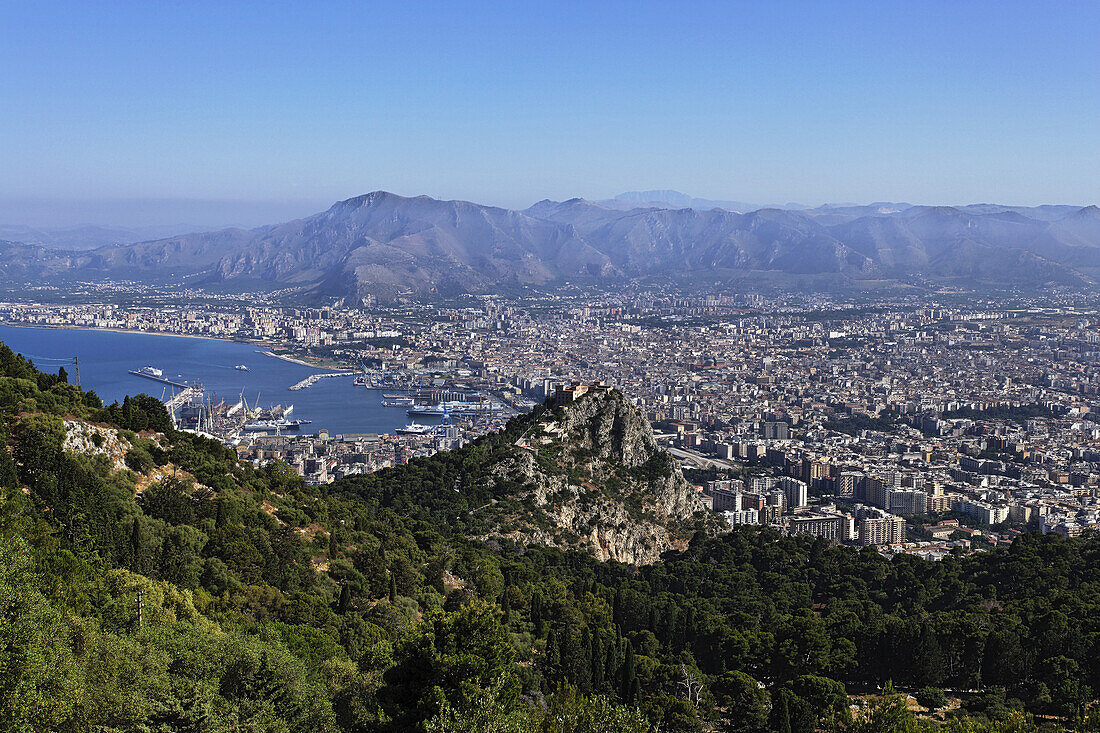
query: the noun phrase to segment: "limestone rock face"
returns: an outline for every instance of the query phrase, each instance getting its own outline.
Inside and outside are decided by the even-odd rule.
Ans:
[[[591,392],[568,404],[553,405],[518,439],[513,457],[496,465],[492,474],[500,481],[523,486],[517,498],[533,510],[504,518],[494,535],[530,542],[587,550],[600,559],[636,564],[654,563],[665,550],[685,548],[705,510],[697,491],[687,483],[674,459],[657,445],[651,427],[641,412],[616,390]]]
[[[125,467],[125,456],[131,445],[130,441],[120,435],[116,429],[92,424],[79,420],[65,420],[66,436],[62,447],[66,452],[92,455],[99,454],[106,455],[115,470],[120,470]]]

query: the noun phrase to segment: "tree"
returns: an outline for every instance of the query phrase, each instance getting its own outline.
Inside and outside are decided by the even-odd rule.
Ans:
[[[926,620],[921,626],[921,630],[914,657],[914,682],[918,685],[927,687],[937,685],[943,682],[944,662],[938,638],[930,623]]]
[[[132,523],[130,537],[130,557],[131,555],[130,569],[135,572],[141,572],[143,565],[143,560],[144,538],[141,524],[141,520],[139,516],[134,516]]]
[[[769,696],[766,690],[752,677],[742,672],[725,672],[712,684],[712,691],[717,706],[726,710],[725,720],[721,729],[726,733],[767,733],[770,708]]]
[[[343,615],[347,612],[350,599],[350,591],[347,581],[341,583],[340,593],[337,604],[337,613]]]
[[[917,702],[933,711],[947,706],[948,702],[947,696],[941,688],[929,686],[921,688],[916,694]]]
[[[1024,654],[1018,635],[1010,629],[991,631],[987,637],[982,658],[981,673],[982,681],[987,684],[1006,685],[1013,683],[1021,671]]]
[[[780,690],[777,696],[777,704],[773,707],[771,723],[771,729],[779,733],[792,733],[791,723],[789,714],[788,699],[790,693],[784,690]]]
[[[637,684],[637,673],[635,656],[632,643],[627,639],[625,648],[624,659],[621,671],[621,677],[620,696],[623,701],[629,703],[636,701],[634,691]]]
[[[791,681],[786,687],[792,693],[788,698],[788,713],[794,730],[814,729],[821,727],[830,728],[847,719],[849,699],[843,684],[835,680],[815,675],[802,675]]]
[[[383,705],[393,721],[393,730],[406,731],[440,714],[447,705],[459,711],[472,709],[488,689],[501,710],[508,712],[514,706],[520,686],[513,665],[514,654],[508,635],[500,623],[498,610],[486,602],[474,601],[453,612],[432,612],[399,646],[395,655],[395,664],[384,676],[386,684],[381,693]]]
[[[552,675],[556,675],[560,669],[561,663],[561,653],[556,630],[551,628],[547,636],[544,659],[545,659],[545,670]]]

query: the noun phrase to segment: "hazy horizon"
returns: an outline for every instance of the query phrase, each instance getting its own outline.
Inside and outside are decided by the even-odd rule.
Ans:
[[[871,201],[1034,204],[1100,201],[1100,100],[1095,93],[1100,67],[1091,29],[1100,25],[1100,4],[1014,2],[900,4],[866,2],[729,5],[718,3],[604,5],[384,7],[339,2],[321,5],[40,3],[0,7],[0,22],[8,29],[0,56],[7,73],[0,91],[0,201],[53,203],[53,218],[67,201],[70,224],[91,221],[78,202],[117,206],[105,224],[149,216],[150,206],[128,209],[119,202],[208,202],[162,211],[155,223],[256,224],[308,214],[336,200],[379,189],[522,208],[540,199],[607,198],[627,190],[673,189],[700,197],[765,203]],[[44,208],[30,205],[24,217],[0,213],[0,222],[25,225]]]
[[[116,227],[136,229],[159,227],[193,227],[197,229],[252,228],[304,218],[326,210],[334,203],[371,192],[362,191],[330,200],[273,201],[269,200],[130,199],[88,200],[0,199],[0,227],[23,227],[43,229],[59,229],[83,226]],[[828,205],[864,206],[876,203],[903,203],[916,206],[963,206],[985,204],[1026,207],[1047,205],[1090,206],[1094,202],[1046,201],[1036,205],[1001,201],[936,202],[871,200],[867,201],[758,201],[723,195],[704,195],[691,191],[675,191],[695,198],[713,200],[741,200],[759,207],[798,205],[813,208]],[[423,193],[403,192],[380,188],[391,193],[408,197],[425,195],[444,200],[462,200],[484,205],[521,210],[549,197],[543,197],[513,206],[497,201],[485,201],[462,196],[433,196]],[[554,200],[580,198],[595,201],[609,200],[619,195],[641,189],[622,190],[607,196],[569,196]]]

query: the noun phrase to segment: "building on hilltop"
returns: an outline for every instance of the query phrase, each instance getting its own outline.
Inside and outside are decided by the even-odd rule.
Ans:
[[[559,403],[570,403],[575,401],[584,395],[590,393],[596,393],[607,392],[611,387],[604,382],[600,381],[593,383],[582,383],[577,380],[567,385],[562,384],[557,386],[555,394],[555,401]]]

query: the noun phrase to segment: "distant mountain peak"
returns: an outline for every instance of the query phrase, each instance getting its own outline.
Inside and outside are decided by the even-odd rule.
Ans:
[[[378,190],[372,192],[349,198],[338,202],[333,205],[332,209],[352,209],[356,208],[374,206],[386,201],[403,200],[406,198],[383,190]]]

